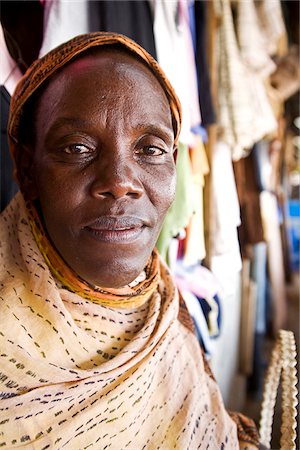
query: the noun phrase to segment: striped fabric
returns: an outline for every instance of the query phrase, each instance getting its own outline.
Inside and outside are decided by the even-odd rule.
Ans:
[[[201,351],[195,336],[185,325],[188,321],[186,313],[178,317],[179,307],[178,295],[167,268],[161,263],[161,279],[157,289],[141,307],[126,309],[106,307],[87,300],[63,287],[54,279],[37,246],[30,227],[23,197],[19,193],[2,215],[0,221],[0,265],[1,269],[0,288],[0,448],[53,449],[146,449],[239,449],[237,426],[225,411],[216,382],[205,370]]]

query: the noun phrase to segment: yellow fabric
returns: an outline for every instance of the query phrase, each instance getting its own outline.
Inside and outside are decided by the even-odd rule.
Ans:
[[[6,449],[25,448],[29,450],[64,449],[76,450],[89,448],[118,450],[123,449],[193,449],[200,448],[214,450],[218,448],[234,450],[239,448],[236,425],[225,411],[216,382],[205,372],[201,351],[196,338],[178,319],[179,300],[177,292],[167,268],[161,262],[159,287],[142,307],[127,309],[109,308],[86,300],[64,288],[54,279],[34,240],[22,195],[18,194],[2,215],[0,221],[0,368],[0,446]]]
[[[207,157],[203,143],[200,137],[195,136],[195,144],[193,148],[191,148],[190,153],[192,172],[193,191],[192,195],[195,207],[193,216],[191,218],[186,230],[186,236],[184,248],[184,255],[183,259],[185,264],[190,265],[196,264],[205,258],[206,254],[204,231],[204,219],[203,192],[205,181],[203,177],[209,173],[209,167]]]

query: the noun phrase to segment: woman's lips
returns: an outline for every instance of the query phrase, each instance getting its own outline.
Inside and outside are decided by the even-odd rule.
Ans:
[[[86,231],[96,239],[103,242],[114,243],[129,243],[134,241],[138,238],[145,228],[146,224],[144,220],[136,217],[128,216],[113,217],[111,216],[103,216],[96,219],[96,220],[84,227],[85,232]]]

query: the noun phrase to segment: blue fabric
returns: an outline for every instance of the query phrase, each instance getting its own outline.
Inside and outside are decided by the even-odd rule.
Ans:
[[[254,254],[251,270],[251,278],[256,282],[257,288],[256,320],[255,327],[256,333],[262,334],[266,333],[266,307],[267,285],[267,244],[264,242],[253,245],[253,256]]]
[[[206,130],[202,125],[198,124],[198,125],[193,126],[191,130],[193,133],[200,136],[202,140],[202,142],[206,143],[208,140],[208,135]]]
[[[190,1],[188,7],[189,21],[189,25],[191,33],[194,51],[195,54],[196,50],[196,25],[195,18],[194,1]]]
[[[207,323],[209,332],[211,338],[215,338],[219,337],[221,328],[222,320],[221,302],[217,294],[213,297],[213,299],[216,303],[217,311],[216,322],[216,326],[214,331],[212,331],[210,321],[210,314],[212,311],[212,309],[207,299],[198,297],[197,298],[201,307]]]

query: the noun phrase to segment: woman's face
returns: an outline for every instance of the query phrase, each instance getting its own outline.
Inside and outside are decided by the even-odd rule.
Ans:
[[[143,270],[155,244],[166,213],[174,197],[175,188],[174,139],[170,109],[165,93],[153,74],[142,64],[123,52],[106,50],[93,55],[85,56],[65,67],[49,84],[40,97],[37,108],[35,124],[36,132],[32,178],[35,186],[35,195],[39,200],[46,228],[54,246],[72,269],[88,282],[105,287],[119,287],[128,284]]]

